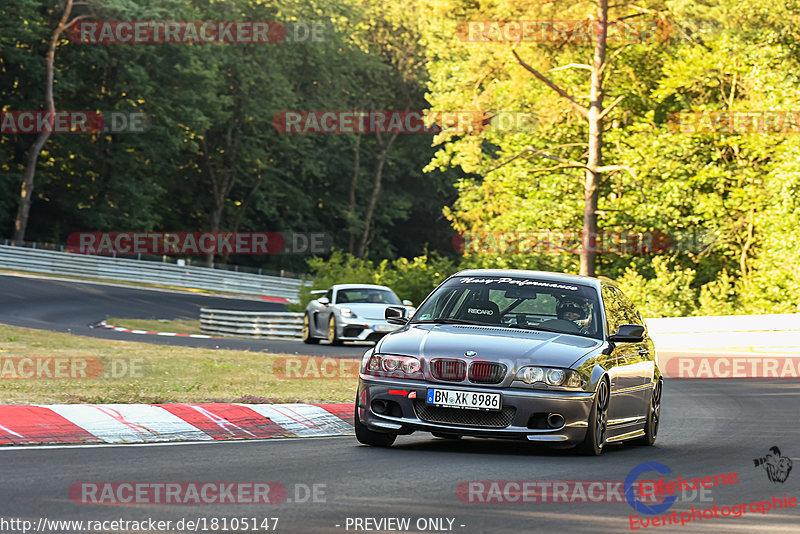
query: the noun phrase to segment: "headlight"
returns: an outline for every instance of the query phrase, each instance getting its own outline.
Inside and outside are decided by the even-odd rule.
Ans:
[[[342,317],[351,318],[356,318],[357,316],[351,309],[347,308],[340,308],[340,313]]]
[[[421,371],[421,362],[416,358],[405,356],[383,355],[378,355],[372,354],[366,362],[363,369],[363,373],[375,376],[391,378],[412,379],[423,379],[423,375]]]
[[[546,374],[546,382],[551,385],[562,385],[564,381],[566,374],[563,370],[559,369],[549,369]]]
[[[552,368],[533,366],[527,366],[519,369],[515,378],[528,384],[543,383],[553,386],[557,386],[573,388],[583,388],[583,381],[578,373],[568,370],[557,368]]]
[[[526,367],[521,369],[517,374],[517,378],[522,380],[527,383],[532,384],[536,382],[542,382],[544,379],[544,370],[539,367]]]

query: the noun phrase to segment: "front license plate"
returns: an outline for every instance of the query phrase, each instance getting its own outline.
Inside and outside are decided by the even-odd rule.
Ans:
[[[390,332],[396,329],[398,327],[391,325],[375,325],[374,327],[374,331],[379,332]]]
[[[497,393],[479,393],[464,391],[441,389],[427,389],[427,403],[438,406],[463,408],[468,409],[491,410],[500,411],[502,406],[501,394]]]

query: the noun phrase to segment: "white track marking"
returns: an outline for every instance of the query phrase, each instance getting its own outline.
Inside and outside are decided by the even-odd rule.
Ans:
[[[335,415],[320,407],[306,404],[239,404],[243,406],[249,408],[270,419],[295,435],[304,437],[315,436],[331,436],[345,433],[349,434],[353,432],[353,427]]]
[[[156,406],[137,404],[108,404],[106,405],[48,405],[42,406],[52,410],[73,423],[106,442],[114,443],[179,440],[214,440],[210,436],[166,410]]]

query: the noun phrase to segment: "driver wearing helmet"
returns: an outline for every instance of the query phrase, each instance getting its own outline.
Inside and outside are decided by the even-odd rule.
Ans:
[[[567,296],[560,299],[556,307],[556,311],[558,319],[571,321],[583,330],[587,330],[591,321],[589,305],[583,299]]]

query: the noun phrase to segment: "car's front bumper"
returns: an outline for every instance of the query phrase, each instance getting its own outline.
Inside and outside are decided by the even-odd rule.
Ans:
[[[515,439],[526,439],[530,441],[569,444],[577,444],[584,439],[593,399],[593,393],[537,390],[518,388],[503,388],[403,380],[385,380],[361,375],[358,391],[357,414],[361,422],[372,430],[401,434],[422,431],[473,436]],[[455,408],[430,409],[426,402],[428,388],[444,388],[479,393],[502,393],[503,414]],[[564,417],[563,425],[551,428],[542,421],[543,414],[558,414]],[[382,408],[383,403],[387,403],[387,409],[378,414],[374,408]],[[408,398],[413,390],[417,399]]]
[[[358,318],[342,318],[337,325],[337,337],[343,341],[376,341],[400,327],[392,325],[384,321],[380,321]]]

